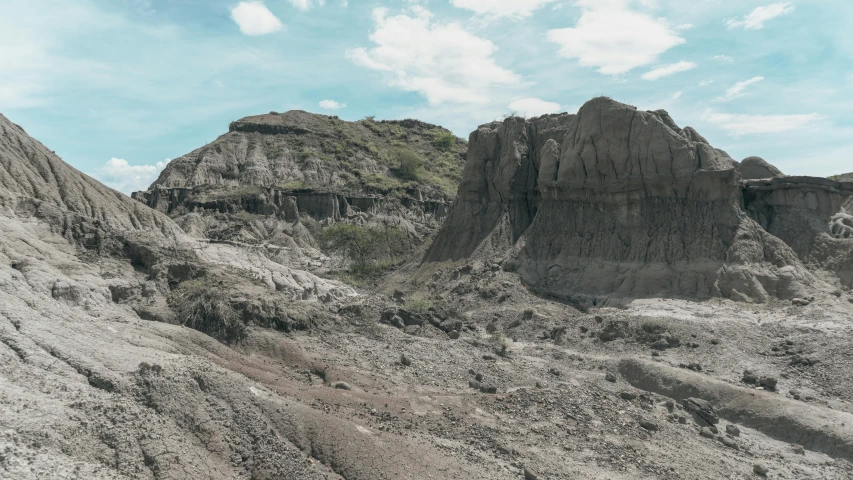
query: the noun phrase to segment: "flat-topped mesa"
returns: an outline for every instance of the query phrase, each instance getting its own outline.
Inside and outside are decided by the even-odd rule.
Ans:
[[[192,224],[194,234],[214,234],[221,239],[235,234],[242,241],[249,237],[266,242],[268,237],[262,234],[274,224],[289,230],[302,215],[323,222],[348,221],[358,223],[377,221],[398,225],[419,241],[431,234],[446,215],[461,177],[467,145],[446,129],[414,120],[376,121],[371,118],[349,123],[337,117],[297,111],[246,117],[231,123],[228,132],[209,144],[170,162],[147,191],[133,193],[133,198],[186,224]]]
[[[691,127],[680,129],[665,111],[644,111],[601,97],[585,103],[577,114],[556,114],[527,120],[516,118],[484,125],[470,135],[468,159],[456,203],[423,260],[428,263],[482,256],[517,254],[506,262],[505,268],[518,271],[527,283],[544,292],[559,296],[625,297],[668,296],[699,298],[718,296],[762,302],[773,296],[787,298],[804,293],[804,286],[816,281],[789,246],[763,229],[743,209],[742,191],[758,188],[741,185],[740,164],[710,144]],[[837,205],[835,196],[818,206],[821,214]]]

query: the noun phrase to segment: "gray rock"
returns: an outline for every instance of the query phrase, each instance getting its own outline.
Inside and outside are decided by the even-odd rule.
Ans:
[[[726,424],[726,433],[734,437],[739,437],[740,435],[740,431],[738,427],[732,424],[728,424],[727,426]]]
[[[753,467],[753,472],[761,476],[766,476],[766,475],[769,471],[764,465],[756,463]]]
[[[768,376],[760,377],[758,381],[759,385],[770,391],[775,391],[778,382],[776,378]]]
[[[741,161],[737,169],[743,179],[747,180],[754,179],[763,179],[776,177],[782,175],[782,172],[777,168],[759,157],[753,156],[752,157],[748,157]]]
[[[497,392],[497,387],[493,385],[487,385],[481,384],[480,387],[480,391],[483,393],[492,394],[496,394]]]
[[[739,445],[733,439],[726,436],[716,436],[717,440],[724,445],[730,448],[737,450],[739,450]]]
[[[659,426],[653,422],[644,419],[639,421],[639,425],[646,430],[654,432],[659,430]]]
[[[533,471],[526,467],[524,467],[523,471],[524,479],[527,480],[538,480],[539,477],[535,474],[534,475]]]
[[[615,383],[617,380],[616,376],[612,373],[611,372],[607,372],[605,376],[605,380],[612,383]]]
[[[336,389],[347,390],[351,390],[351,389],[350,385],[345,382],[341,381],[334,383],[334,388]]]
[[[688,398],[683,401],[682,405],[686,411],[692,413],[697,420],[704,425],[711,426],[719,423],[719,418],[710,403],[702,399],[696,398]]]
[[[818,182],[795,183],[782,176],[783,183],[764,185],[765,180],[749,180],[750,197],[743,191],[734,160],[689,128],[679,129],[668,113],[643,111],[602,97],[586,102],[576,115],[550,115],[529,120],[516,117],[481,126],[470,136],[468,161],[453,209],[423,259],[426,263],[469,258],[479,249],[507,254],[523,234],[526,242],[515,256],[517,271],[525,282],[551,295],[574,297],[672,295],[703,298],[718,296],[750,302],[764,302],[773,297],[793,298],[813,280],[794,249],[763,228],[774,215],[772,189],[788,188],[791,203],[805,190],[822,195],[827,210],[845,200],[844,192],[818,187]],[[625,211],[636,212],[629,222],[613,223],[599,219],[623,218]],[[801,201],[797,211],[809,216],[815,213]],[[772,251],[773,262],[763,253]],[[834,186],[841,183],[820,179]]]

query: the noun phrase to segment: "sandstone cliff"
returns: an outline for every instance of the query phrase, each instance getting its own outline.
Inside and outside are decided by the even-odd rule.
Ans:
[[[691,127],[679,128],[664,110],[644,112],[604,97],[588,101],[576,115],[551,115],[528,120],[517,118],[481,126],[470,137],[468,159],[456,204],[423,260],[428,263],[462,259],[477,255],[504,257],[509,253],[517,253],[504,267],[518,271],[528,284],[550,295],[608,297],[682,296],[692,298],[722,297],[763,302],[772,297],[788,298],[805,293],[805,287],[816,281],[799,256],[809,253],[794,239],[781,234],[767,218],[789,216],[781,207],[787,204],[827,232],[829,219],[851,189],[837,182],[808,179],[770,180],[742,185],[737,163],[722,151],[714,148]]]

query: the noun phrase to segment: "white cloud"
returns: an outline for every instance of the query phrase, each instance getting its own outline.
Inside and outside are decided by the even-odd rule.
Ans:
[[[700,118],[705,121],[721,128],[733,136],[778,133],[798,130],[808,126],[824,118],[818,113],[786,115],[758,115],[738,114],[718,113],[707,109]]]
[[[688,24],[681,24],[675,27],[676,30],[688,30],[693,28],[695,26],[692,24],[686,23]]]
[[[710,85],[714,83],[714,80],[704,80],[700,82],[698,86],[700,87],[704,87]]]
[[[776,3],[756,8],[742,19],[731,19],[726,22],[729,29],[740,27],[747,29],[760,29],[764,27],[764,23],[776,17],[793,12],[795,7],[791,2],[784,3]]]
[[[751,85],[755,84],[764,80],[764,77],[757,76],[747,80],[735,83],[733,86],[726,90],[725,95],[717,100],[730,100],[738,97],[743,96],[743,91]]]
[[[319,106],[324,109],[331,110],[341,109],[346,107],[346,105],[338,102],[334,100],[323,100],[319,102]]]
[[[558,103],[546,101],[536,98],[524,98],[511,102],[508,106],[510,110],[516,112],[520,115],[526,117],[535,117],[551,113],[556,113],[560,111],[561,107]]]
[[[536,10],[542,6],[558,0],[450,0],[450,3],[456,7],[473,11],[477,14],[495,18],[502,17],[528,17]]]
[[[93,176],[110,187],[124,193],[129,194],[135,191],[146,190],[157,178],[160,172],[169,163],[170,158],[152,165],[130,165],[126,160],[117,158],[111,158]]]
[[[675,46],[682,44],[686,41],[674,34],[664,20],[630,9],[628,0],[580,0],[575,3],[582,8],[582,14],[575,27],[549,30],[547,34],[550,41],[560,45],[559,56],[571,59],[578,59],[580,65],[585,66],[598,67],[599,72],[606,75],[617,75],[654,62],[660,54]]]
[[[678,91],[674,93],[671,95],[672,99],[679,99],[682,95],[682,91]]]
[[[280,20],[262,3],[258,1],[245,1],[240,3],[231,10],[231,17],[239,27],[243,34],[251,36],[258,36],[273,33],[281,30],[283,26]]]
[[[313,7],[316,3],[317,6],[322,6],[325,4],[325,0],[289,0],[292,5],[299,10],[306,11]],[[348,1],[344,0],[343,5],[345,8],[348,4]]]
[[[733,57],[725,55],[716,55],[711,57],[712,60],[714,60],[725,63],[731,63],[734,61]]]
[[[432,106],[448,102],[485,104],[489,101],[490,90],[496,86],[518,84],[521,78],[511,71],[497,65],[493,57],[498,48],[490,41],[471,34],[458,24],[432,22],[432,14],[422,7],[413,6],[412,15],[404,14],[389,17],[387,8],[374,9],[375,30],[368,36],[375,45],[370,49],[358,48],[347,51],[347,57],[356,64],[383,73],[389,85],[424,95]]]
[[[642,75],[642,79],[651,81],[655,80],[678,73],[694,69],[697,65],[692,62],[681,61],[676,63],[660,67],[652,70]]]

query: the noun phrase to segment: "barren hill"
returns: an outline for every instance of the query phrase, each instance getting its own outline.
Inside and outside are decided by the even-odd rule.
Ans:
[[[757,159],[736,163],[689,128],[679,129],[664,111],[642,112],[606,99],[595,99],[577,113],[485,124],[472,134],[464,175],[451,174],[467,145],[447,144],[446,131],[416,121],[348,123],[296,111],[237,121],[222,138],[172,163],[151,190],[131,200],[76,171],[4,117],[0,123],[0,478],[21,479],[493,479],[563,479],[852,478],[853,453],[853,322],[849,237],[838,206],[850,187],[832,180],[783,176]],[[383,265],[378,287],[331,278],[329,256],[313,242],[330,231],[359,248],[395,230],[415,239],[401,264]],[[456,199],[436,177],[462,180]],[[410,159],[426,167],[406,180]],[[618,294],[621,308],[601,307]],[[782,299],[804,289],[809,298]]]

